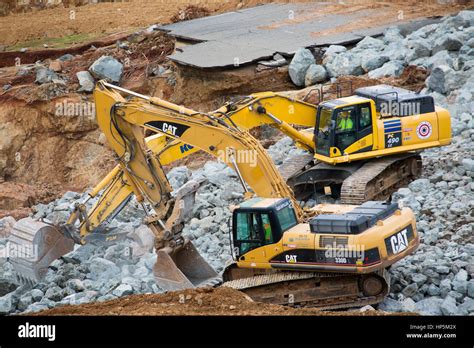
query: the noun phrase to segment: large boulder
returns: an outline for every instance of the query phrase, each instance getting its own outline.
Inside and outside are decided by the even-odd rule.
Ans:
[[[350,51],[348,51],[332,56],[326,64],[326,69],[330,77],[337,77],[345,75],[362,75],[364,72],[361,66],[361,56]]]
[[[312,64],[308,69],[305,76],[305,86],[311,86],[317,83],[325,81],[327,77],[327,73],[325,68],[321,65]]]
[[[436,92],[447,95],[453,90],[460,88],[466,81],[468,77],[466,74],[460,71],[455,71],[446,65],[440,65],[442,66],[435,67],[432,71],[426,82],[427,87]]]
[[[315,59],[313,55],[310,50],[303,48],[299,48],[296,52],[289,66],[289,74],[291,79],[294,84],[300,87],[303,87],[305,83],[305,78],[307,71],[312,64],[315,64]]]
[[[97,60],[90,66],[89,71],[96,79],[105,79],[115,83],[119,83],[121,79],[123,72],[123,65],[119,61],[114,58],[110,56],[102,56]]]
[[[396,61],[390,61],[386,63],[381,67],[377,69],[370,71],[368,74],[369,77],[374,79],[388,76],[392,76],[397,77],[401,75],[404,69],[404,65],[403,62],[394,60]]]
[[[391,59],[386,55],[382,55],[378,54],[376,55],[370,55],[366,57],[362,57],[361,64],[361,66],[365,72],[368,72],[379,68]]]
[[[410,41],[407,45],[408,50],[407,54],[405,58],[405,62],[408,63],[420,58],[430,56],[431,52],[431,50],[429,46],[425,40],[418,40],[414,41]]]
[[[356,47],[360,49],[372,49],[381,50],[383,49],[385,45],[383,41],[378,39],[373,38],[369,36],[366,36],[366,37],[356,44]]]
[[[87,71],[81,71],[76,73],[80,86],[81,86],[78,91],[81,92],[83,91],[88,92],[92,92],[95,86],[95,81],[91,74]]]
[[[442,315],[442,312],[440,307],[444,300],[437,297],[429,297],[418,301],[415,305],[415,311],[422,315]]]
[[[452,51],[459,51],[463,44],[459,37],[457,35],[453,34],[447,34],[449,35],[444,35],[437,39],[434,43],[433,50],[432,48],[433,53],[435,53],[443,50]]]

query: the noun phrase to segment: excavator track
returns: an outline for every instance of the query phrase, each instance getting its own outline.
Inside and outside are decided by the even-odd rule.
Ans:
[[[382,270],[381,272],[365,275],[359,275],[343,273],[301,272],[278,271],[273,273],[256,275],[227,281],[221,285],[244,292],[255,301],[298,307],[310,307],[325,310],[332,310],[345,309],[380,303],[389,292],[389,283],[388,272]]]
[[[391,193],[398,187],[407,183],[420,175],[421,171],[421,155],[412,153],[399,156],[393,156],[376,159],[370,161],[365,164],[343,182],[341,189],[341,203],[346,204],[359,204],[371,200],[384,200],[390,197]]]
[[[313,166],[313,155],[308,153],[307,154],[303,154],[295,156],[278,167],[278,169],[283,179],[286,181],[291,177],[300,172],[304,170],[307,165]]]

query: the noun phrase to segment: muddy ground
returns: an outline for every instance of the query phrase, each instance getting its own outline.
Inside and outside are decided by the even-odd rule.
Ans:
[[[101,303],[93,303],[81,305],[60,307],[33,314],[38,316],[51,315],[135,315],[139,316],[146,315],[164,315],[179,316],[186,315],[190,316],[201,315],[228,316],[238,315],[257,316],[292,316],[296,315],[317,316],[362,315],[375,316],[394,315],[390,313],[370,310],[363,312],[358,310],[339,312],[330,312],[322,311],[312,308],[294,308],[276,305],[254,302],[243,293],[226,287],[185,290],[163,294],[135,295]]]

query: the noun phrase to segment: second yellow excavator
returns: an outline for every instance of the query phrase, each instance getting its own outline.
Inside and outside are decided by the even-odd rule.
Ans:
[[[147,145],[144,129],[160,133],[200,149],[225,161],[237,174],[248,196],[256,196],[234,208],[232,227],[230,236],[234,261],[223,274],[224,285],[244,291],[258,301],[296,305],[305,305],[334,309],[380,302],[389,291],[385,269],[415,250],[419,242],[413,213],[407,208],[399,209],[397,205],[380,202],[368,202],[361,206],[335,205],[319,206],[310,211],[303,211],[296,202],[291,191],[261,145],[248,132],[211,115],[200,113],[116,87],[104,82],[99,82],[94,93],[96,103],[97,121],[117,157],[124,185],[136,195],[138,202],[147,201],[155,211],[145,221],[156,235],[156,251],[158,256],[154,271],[157,284],[165,291],[215,283],[217,275],[196,251],[191,242],[182,236],[182,229],[179,223],[185,202],[173,196],[158,158]],[[114,239],[100,224],[112,210],[96,217],[98,225],[92,230],[89,215],[77,208],[69,222],[60,226],[41,226],[32,239],[39,244],[46,239],[50,238],[50,259],[68,243],[85,242],[91,238]],[[253,151],[256,163],[236,160],[244,157],[237,154]],[[14,229],[13,238],[19,238],[23,235]],[[127,100],[119,93],[124,93],[135,98]],[[18,266],[22,263],[18,260],[13,263]],[[114,186],[113,181],[105,190]]]

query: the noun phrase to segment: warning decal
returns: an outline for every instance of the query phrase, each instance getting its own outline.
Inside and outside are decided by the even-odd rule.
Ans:
[[[417,126],[416,131],[418,138],[422,139],[426,139],[430,137],[432,133],[432,126],[429,122],[425,121],[423,122],[422,122]]]

